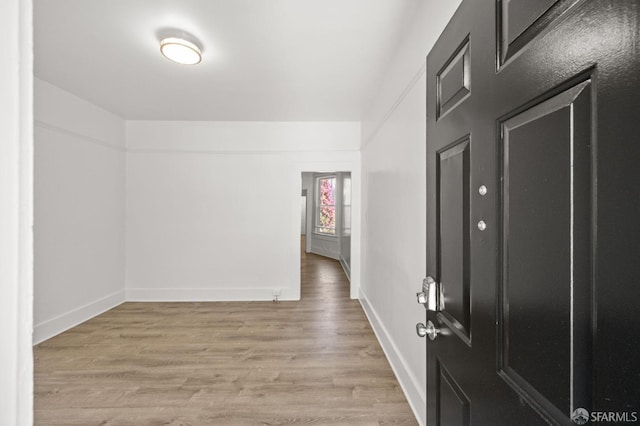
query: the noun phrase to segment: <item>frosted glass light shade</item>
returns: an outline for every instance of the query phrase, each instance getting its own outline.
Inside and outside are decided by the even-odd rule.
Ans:
[[[161,53],[167,58],[177,63],[188,65],[198,64],[201,60],[201,52],[199,47],[188,41],[179,38],[169,37],[171,38],[166,38],[161,41],[160,46]]]

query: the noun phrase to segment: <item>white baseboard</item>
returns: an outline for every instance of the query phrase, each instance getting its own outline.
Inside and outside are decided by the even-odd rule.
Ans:
[[[374,308],[370,305],[364,292],[360,288],[360,303],[388,360],[416,418],[421,426],[426,424],[426,396],[419,386],[420,380],[412,374],[408,370],[406,361],[398,349],[392,337],[389,333],[377,314]]]
[[[78,325],[92,318],[125,302],[125,293],[123,289],[106,296],[65,313],[44,321],[34,326],[33,335],[33,344],[35,345]]]
[[[175,302],[198,301],[273,301],[273,289],[199,289],[129,288],[125,290],[120,290],[97,300],[35,325],[33,332],[33,345],[40,343],[109,310],[127,301],[140,302],[152,301]],[[300,300],[299,289],[280,289],[279,301],[291,301]]]
[[[274,297],[272,288],[243,289],[223,288],[216,289],[198,288],[126,288],[126,300],[136,302],[182,302],[215,301],[272,301]],[[293,301],[300,300],[299,289],[279,288],[280,292],[279,301]]]
[[[318,247],[312,246],[310,252],[316,254],[336,260],[340,260],[340,253],[335,251],[326,249],[322,247]]]
[[[342,255],[340,255],[340,259],[339,260],[342,267],[349,281],[351,281],[351,271],[350,266],[346,261]]]

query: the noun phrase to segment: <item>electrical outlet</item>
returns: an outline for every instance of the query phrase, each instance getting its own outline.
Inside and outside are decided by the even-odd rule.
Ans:
[[[272,295],[275,299],[275,297],[280,297],[281,295],[281,290],[279,289],[273,289],[272,291]]]

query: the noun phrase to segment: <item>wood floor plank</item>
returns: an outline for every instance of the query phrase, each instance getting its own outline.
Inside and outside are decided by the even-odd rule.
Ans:
[[[126,303],[34,347],[35,366],[35,424],[45,426],[136,425],[344,425],[417,425],[416,421],[386,359],[358,302],[349,299],[349,284],[338,262],[311,254],[301,253],[302,300],[298,302]]]

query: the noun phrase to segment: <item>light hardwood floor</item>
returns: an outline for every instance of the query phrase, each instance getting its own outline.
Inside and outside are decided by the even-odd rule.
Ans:
[[[125,303],[35,347],[35,425],[278,425],[301,424],[326,425],[416,425],[416,421],[358,302],[349,299],[349,284],[338,262],[311,254],[302,253],[302,298],[301,302]]]

